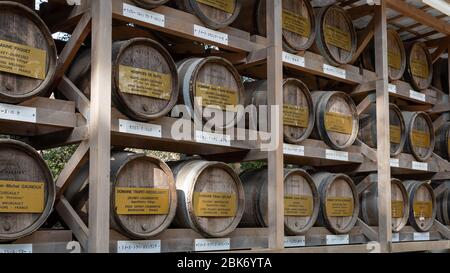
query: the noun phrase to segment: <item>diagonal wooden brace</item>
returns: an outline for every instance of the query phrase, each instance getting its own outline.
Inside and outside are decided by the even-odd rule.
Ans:
[[[357,224],[360,227],[362,232],[369,240],[374,241],[378,241],[378,232],[364,222],[359,218],[358,217]]]
[[[73,101],[74,101],[77,109],[83,116],[86,120],[89,120],[90,114],[90,102],[89,100],[66,76],[63,76],[63,77],[58,87],[59,92],[65,96],[68,100]]]
[[[89,231],[88,228],[75,211],[67,200],[63,196],[59,201],[55,207],[57,212],[64,222],[72,231],[74,235],[80,243],[83,249],[87,249],[88,245],[88,235]]]

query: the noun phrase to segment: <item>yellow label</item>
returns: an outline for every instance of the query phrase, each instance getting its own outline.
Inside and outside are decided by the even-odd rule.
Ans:
[[[401,55],[392,51],[388,50],[388,65],[393,68],[398,70],[401,69]]]
[[[353,198],[348,198],[330,197],[332,198],[327,198],[326,203],[326,210],[328,217],[349,217],[353,216],[354,208],[354,203]]]
[[[391,143],[400,144],[401,142],[401,128],[400,126],[390,125],[390,141]]]
[[[197,2],[216,8],[231,14],[232,13],[234,12],[235,8],[235,0],[197,0]]]
[[[225,193],[220,193],[194,192],[194,212],[197,217],[232,217],[236,216],[237,208],[237,198],[235,194]]]
[[[417,130],[413,130],[412,135],[412,144],[416,147],[425,148],[429,148],[431,145],[430,134],[426,132]]]
[[[327,131],[340,133],[344,134],[351,135],[353,131],[353,120],[352,116],[342,114],[333,112],[327,112],[325,115],[325,127]]]
[[[119,86],[120,90],[124,93],[142,96],[155,98],[165,100],[170,100],[172,95],[172,82],[171,75],[152,71],[150,70],[120,65],[119,68]]]
[[[5,181],[1,180],[0,183],[0,213],[42,213],[44,210],[45,186],[44,182],[31,182],[9,181]]]
[[[396,200],[392,200],[391,202],[392,218],[403,218],[404,214],[404,206],[403,201]]]
[[[417,218],[431,218],[433,215],[433,206],[432,202],[425,202],[415,201],[413,207],[414,213],[414,217]]]
[[[352,48],[352,44],[350,32],[346,32],[336,27],[325,24],[324,27],[324,34],[326,43],[340,48],[350,52]]]
[[[169,189],[143,188],[139,188],[119,187],[115,188],[115,199],[116,213],[119,215],[167,215],[169,212]]]
[[[420,60],[411,60],[410,67],[411,65],[411,72],[413,76],[416,76],[422,78],[427,79],[429,75],[429,71],[427,63],[424,62]]]
[[[307,128],[309,123],[309,112],[307,107],[302,107],[293,105],[289,105],[285,104],[283,107],[283,121],[285,126],[292,126],[296,127]]]
[[[313,212],[313,198],[312,196],[290,195],[286,195],[284,198],[284,215],[286,216],[303,217],[307,217],[312,216]]]
[[[210,108],[218,108],[225,111],[228,106],[236,106],[238,103],[238,95],[237,91],[218,86],[197,82],[196,85],[196,97],[202,98],[202,106]],[[235,109],[230,109],[230,111],[238,111]]]
[[[286,10],[283,9],[282,20],[283,25],[283,29],[301,35],[299,36],[308,37],[310,36],[311,29],[310,24],[307,18],[298,15],[290,11]]]
[[[46,52],[47,51],[27,46],[2,40],[0,40],[0,71],[16,74],[28,77],[37,79],[44,80],[46,76]]]

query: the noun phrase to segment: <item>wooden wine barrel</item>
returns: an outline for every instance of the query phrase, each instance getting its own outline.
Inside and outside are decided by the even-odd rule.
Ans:
[[[388,55],[388,75],[390,80],[399,80],[403,77],[406,67],[406,54],[404,45],[399,35],[395,30],[390,29],[387,31]],[[364,52],[363,52],[361,60],[362,60],[363,67],[371,71],[375,71],[375,55],[374,44],[373,40]]]
[[[166,4],[170,0],[132,0],[132,2],[139,6],[143,8],[150,9]]]
[[[401,110],[394,104],[389,104],[390,122],[390,150],[391,156],[395,156],[400,154],[403,150],[404,146],[406,142],[406,131],[404,119]],[[360,116],[360,122],[359,139],[369,146],[376,149],[377,147],[377,136],[376,113],[376,105],[372,104],[367,112],[367,113]]]
[[[227,106],[231,106],[244,105],[245,98],[244,95],[244,87],[238,72],[230,62],[225,59],[218,57],[208,57],[206,58],[191,58],[178,63],[178,71],[180,82],[180,96],[179,103],[187,106],[191,113],[191,117],[194,118],[193,112],[199,120],[207,121],[207,118],[203,118],[202,113],[206,109],[218,111],[217,106],[222,110],[224,121],[216,127],[223,128],[233,127],[242,118],[243,114],[241,111],[226,111]],[[202,104],[195,100],[195,97],[202,99]]]
[[[186,11],[195,15],[208,27],[214,29],[220,29],[225,27],[231,24],[238,16],[241,10],[242,0],[175,0],[177,7],[182,10]]]
[[[425,161],[431,157],[433,153],[435,145],[435,136],[433,123],[429,115],[424,112],[403,112],[403,116],[405,120],[406,128],[406,140],[405,150],[413,155],[417,160],[421,161]]]
[[[175,63],[165,48],[158,43],[150,39],[144,38],[137,38],[126,41],[113,42],[112,97],[113,104],[122,112],[132,119],[143,121],[147,121],[159,118],[170,112],[175,105],[178,99],[178,76]],[[84,50],[75,60],[68,73],[68,77],[77,85],[84,94],[90,97],[90,75],[91,63],[90,50]]]
[[[355,141],[358,135],[359,127],[359,119],[355,103],[353,101],[346,93],[337,91],[316,91],[311,93],[315,107],[316,114],[315,117],[315,128],[312,135],[313,138],[323,140],[328,145],[334,149],[344,149],[352,145]]]
[[[391,202],[392,232],[398,232],[404,228],[408,222],[409,214],[409,201],[408,194],[405,187],[401,181],[397,179],[391,179]],[[377,184],[373,183],[367,190],[362,193],[361,198],[361,212],[362,220],[367,224],[371,226],[379,226],[378,205],[378,195]]]
[[[332,65],[337,66],[349,63],[353,58],[357,48],[357,35],[351,18],[346,10],[336,5],[332,5],[316,9],[316,38],[314,46],[312,47],[312,51],[320,54]]]
[[[431,186],[426,182],[418,181],[405,181],[404,184],[407,190],[409,196],[410,206],[409,223],[416,231],[421,232],[426,232],[430,230],[434,224],[434,220],[436,217],[436,198],[433,190]]]
[[[424,90],[430,87],[433,77],[433,66],[431,54],[425,44],[421,42],[415,42],[417,43],[408,44],[406,45],[407,67],[405,75],[405,79],[417,90]]]
[[[435,152],[439,155],[445,159],[450,160],[450,123],[446,123],[439,128],[436,133],[436,139]]]
[[[293,236],[304,234],[313,226],[317,219],[319,211],[319,198],[317,190],[311,176],[305,171],[301,169],[294,169],[288,170],[286,169],[284,173],[284,224],[285,234]],[[268,227],[268,171],[266,167],[261,169],[253,170],[242,173],[240,177],[244,187],[246,204],[244,214],[240,226],[245,227]]]
[[[344,174],[336,174],[321,172],[313,175],[313,179],[318,189],[320,200],[320,211],[316,225],[326,227],[331,232],[337,234],[345,234],[350,232],[357,222],[360,208],[360,204],[357,190],[351,178]]]
[[[34,11],[21,4],[8,1],[0,1],[0,46],[0,102],[13,103],[19,103],[29,99],[35,96],[43,96],[47,95],[55,73],[57,53],[55,44],[50,31],[45,24]]]
[[[231,167],[223,163],[198,160],[189,160],[187,161],[174,163],[170,164],[174,173],[178,195],[178,204],[176,216],[173,223],[175,227],[182,228],[190,228],[206,237],[223,237],[233,232],[238,225],[243,215],[245,203],[245,194],[240,180],[238,176]]]
[[[284,103],[283,112],[284,128],[283,132],[285,142],[293,144],[298,144],[310,136],[314,127],[314,115],[315,117],[314,107],[310,92],[307,86],[299,80],[292,78],[284,79],[283,86],[283,99]],[[255,129],[263,130],[268,128],[258,128],[258,120],[260,117],[259,106],[267,106],[267,83],[266,79],[261,81],[250,82],[245,84],[245,106],[253,105],[255,106],[257,115],[249,115],[248,122],[247,124],[251,123],[250,128]]]
[[[448,59],[445,59],[441,58],[435,62],[433,66],[433,80],[432,85],[447,94],[449,94],[449,72]]]
[[[18,141],[6,139],[0,139],[0,146],[0,241],[12,241],[30,235],[42,226],[52,211],[55,200],[55,185],[50,171],[47,165],[38,152],[28,145]]]
[[[437,198],[437,219],[442,223],[447,226],[450,225],[450,190],[448,189]]]

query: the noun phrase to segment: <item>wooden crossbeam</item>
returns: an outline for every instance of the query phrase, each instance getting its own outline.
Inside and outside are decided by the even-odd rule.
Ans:
[[[448,50],[448,45],[450,41],[450,39],[445,39],[441,44],[432,54],[432,62],[434,63],[439,59],[442,54]]]
[[[61,94],[69,100],[75,102],[76,108],[83,116],[86,120],[89,120],[90,112],[90,102],[89,100],[66,76],[63,76],[63,77],[59,84],[58,89]]]
[[[88,249],[88,236],[89,232],[88,228],[78,215],[76,211],[72,207],[68,201],[63,197],[62,197],[55,207],[58,214],[62,219],[67,226],[71,229],[74,235],[80,243],[83,249]]]
[[[357,49],[350,63],[350,64],[354,64],[358,59],[363,52],[367,47],[372,40],[372,39],[374,35],[374,20],[372,19],[369,23],[367,27],[363,30],[359,32],[358,33],[358,42]]]

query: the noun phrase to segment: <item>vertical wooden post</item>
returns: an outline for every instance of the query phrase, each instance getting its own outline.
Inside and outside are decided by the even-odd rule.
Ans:
[[[387,25],[386,4],[386,0],[381,0],[380,5],[376,5],[374,18],[375,32],[375,48],[377,81],[376,84],[376,101],[377,123],[377,140],[378,188],[379,232],[379,240],[381,252],[390,252],[392,241],[391,216],[391,181],[390,154],[390,138],[389,115],[388,71]]]
[[[90,137],[90,168],[89,181],[90,185],[89,200],[89,224],[88,251],[92,253],[105,253],[109,252],[109,225],[110,169],[110,140],[111,118],[111,66],[112,44],[112,5],[111,1],[98,0],[92,0],[92,32],[91,77],[91,108],[89,125]]]
[[[269,248],[274,249],[280,249],[284,248],[284,196],[283,173],[284,166],[283,157],[282,114],[283,106],[282,87],[283,75],[282,52],[282,0],[272,0],[267,2],[267,40],[268,38],[267,59],[268,101],[268,106],[277,106],[281,112],[278,118],[276,127],[271,126],[272,137],[276,136],[272,141],[276,141],[276,149],[268,153],[268,199],[269,237]],[[270,112],[269,118],[273,118],[277,116]]]

